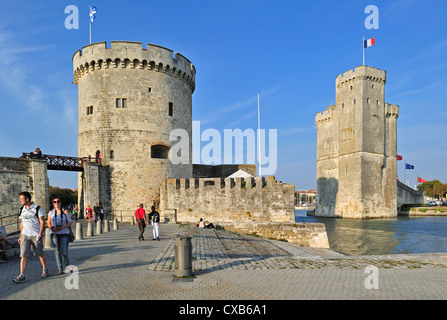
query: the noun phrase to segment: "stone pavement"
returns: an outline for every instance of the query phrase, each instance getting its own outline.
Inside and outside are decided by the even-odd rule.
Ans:
[[[353,299],[447,299],[447,253],[410,255],[364,256],[345,256],[330,250],[305,248],[293,244],[219,230],[196,229],[193,241],[193,262],[194,278],[174,279],[173,274],[173,246],[175,233],[186,233],[187,225],[161,224],[161,241],[152,241],[150,227],[145,231],[146,241],[138,241],[138,227],[122,223],[119,230],[101,234],[72,243],[69,249],[71,264],[78,268],[78,273],[40,279],[41,268],[37,257],[32,257],[29,263],[26,282],[22,284],[13,284],[12,279],[19,274],[19,258],[15,257],[5,264],[0,264],[0,299],[104,299],[225,300]],[[364,286],[370,273],[365,273],[365,268],[370,265],[378,267],[378,289],[368,289]],[[51,274],[57,273],[53,250],[45,249]],[[65,287],[74,283],[74,278],[78,279],[79,289]]]

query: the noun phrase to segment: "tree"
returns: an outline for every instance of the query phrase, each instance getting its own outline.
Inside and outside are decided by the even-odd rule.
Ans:
[[[444,184],[440,182],[433,185],[432,192],[433,196],[437,196],[438,200],[440,200],[446,195],[447,191],[447,184]]]
[[[418,190],[424,192],[425,195],[429,195],[429,190],[433,189],[434,185],[438,183],[442,183],[440,181],[435,179],[435,180],[428,181],[424,183],[419,184],[417,187]]]
[[[65,207],[70,204],[76,204],[78,200],[78,194],[77,190],[74,190],[50,186],[49,188],[50,194],[50,200],[56,195],[59,197],[62,202],[62,205]],[[52,204],[49,205],[52,206]]]

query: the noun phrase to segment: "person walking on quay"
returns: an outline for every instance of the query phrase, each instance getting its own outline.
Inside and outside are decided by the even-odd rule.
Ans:
[[[19,217],[21,221],[20,228],[20,233],[18,241],[20,245],[20,275],[13,279],[13,282],[18,284],[25,282],[25,276],[31,247],[32,247],[35,255],[39,256],[40,261],[43,268],[41,278],[44,278],[48,276],[47,264],[43,249],[43,242],[42,238],[45,227],[44,219],[45,215],[42,209],[38,206],[32,203],[31,202],[31,194],[28,192],[23,192],[19,194],[19,200],[22,206],[19,211]]]
[[[152,206],[151,209],[152,210],[150,214],[149,213],[149,218],[150,218],[153,231],[153,240],[157,240],[160,241],[159,235],[160,217],[159,213],[156,211],[154,206]]]
[[[94,213],[94,219],[95,221],[99,221],[100,217],[100,208],[98,203],[96,203],[96,207],[95,205],[93,209]]]
[[[138,209],[136,210],[135,215],[136,219],[139,229],[140,233],[138,238],[140,241],[144,240],[143,234],[145,230],[146,224],[147,224],[146,219],[145,212],[143,204],[140,204]]]
[[[92,209],[89,204],[88,206],[87,204],[87,208],[85,209],[88,222],[89,221],[93,221],[93,216]]]
[[[60,198],[57,196],[53,196],[52,202],[54,209],[49,213],[48,218],[48,226],[51,231],[50,232],[51,243],[54,249],[56,261],[59,270],[58,271],[57,275],[60,275],[64,273],[64,269],[62,263],[62,259],[65,265],[72,273],[72,269],[69,265],[68,248],[70,240],[69,234],[71,233],[69,229],[72,224],[72,221],[67,209],[62,211],[62,204]]]
[[[75,205],[71,214],[72,220],[73,221],[77,221],[78,217],[78,205]]]

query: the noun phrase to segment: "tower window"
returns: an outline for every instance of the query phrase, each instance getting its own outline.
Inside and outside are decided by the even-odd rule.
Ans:
[[[86,109],[86,114],[89,115],[93,114],[93,106],[88,106]]]
[[[374,89],[374,84],[372,84],[372,89]]]
[[[169,147],[162,145],[155,145],[151,146],[151,158],[162,159],[168,159],[169,151]]]
[[[116,108],[127,108],[127,98],[117,98],[116,101]]]
[[[172,118],[174,111],[174,104],[171,102],[169,102],[169,109],[168,113],[169,111],[169,116],[171,116]]]
[[[353,87],[354,86],[350,86],[350,90],[352,91]]]
[[[370,98],[367,98],[367,102],[369,105],[370,101]]]
[[[356,99],[354,99],[353,102],[354,106],[356,103]]]
[[[114,150],[110,150],[110,159],[114,159]]]
[[[151,87],[149,87],[148,90],[149,94],[151,91]]]
[[[378,99],[377,101],[377,105],[378,107],[380,103]]]
[[[344,103],[342,103],[342,108],[344,108]]]

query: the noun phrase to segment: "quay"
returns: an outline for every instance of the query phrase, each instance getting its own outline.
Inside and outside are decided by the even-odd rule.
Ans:
[[[30,257],[25,284],[14,284],[11,280],[19,274],[19,256],[10,257],[7,263],[0,264],[0,300],[40,299],[89,300],[240,300],[372,300],[429,299],[447,299],[447,253],[419,254],[401,254],[381,256],[347,256],[328,249],[309,248],[286,242],[273,240],[221,230],[194,228],[192,243],[193,247],[193,278],[179,279],[173,277],[174,259],[174,236],[192,230],[189,225],[171,224],[162,224],[160,228],[160,241],[153,241],[151,228],[146,229],[144,241],[138,241],[138,227],[127,223],[121,223],[119,229],[73,241],[69,248],[70,263],[78,268],[78,279],[79,289],[70,289],[65,286],[69,274],[55,276],[57,272],[53,249],[45,249],[51,277],[40,279],[41,266],[37,257]],[[379,271],[378,289],[366,289],[365,284],[368,275],[365,271],[366,266],[375,266]]]

